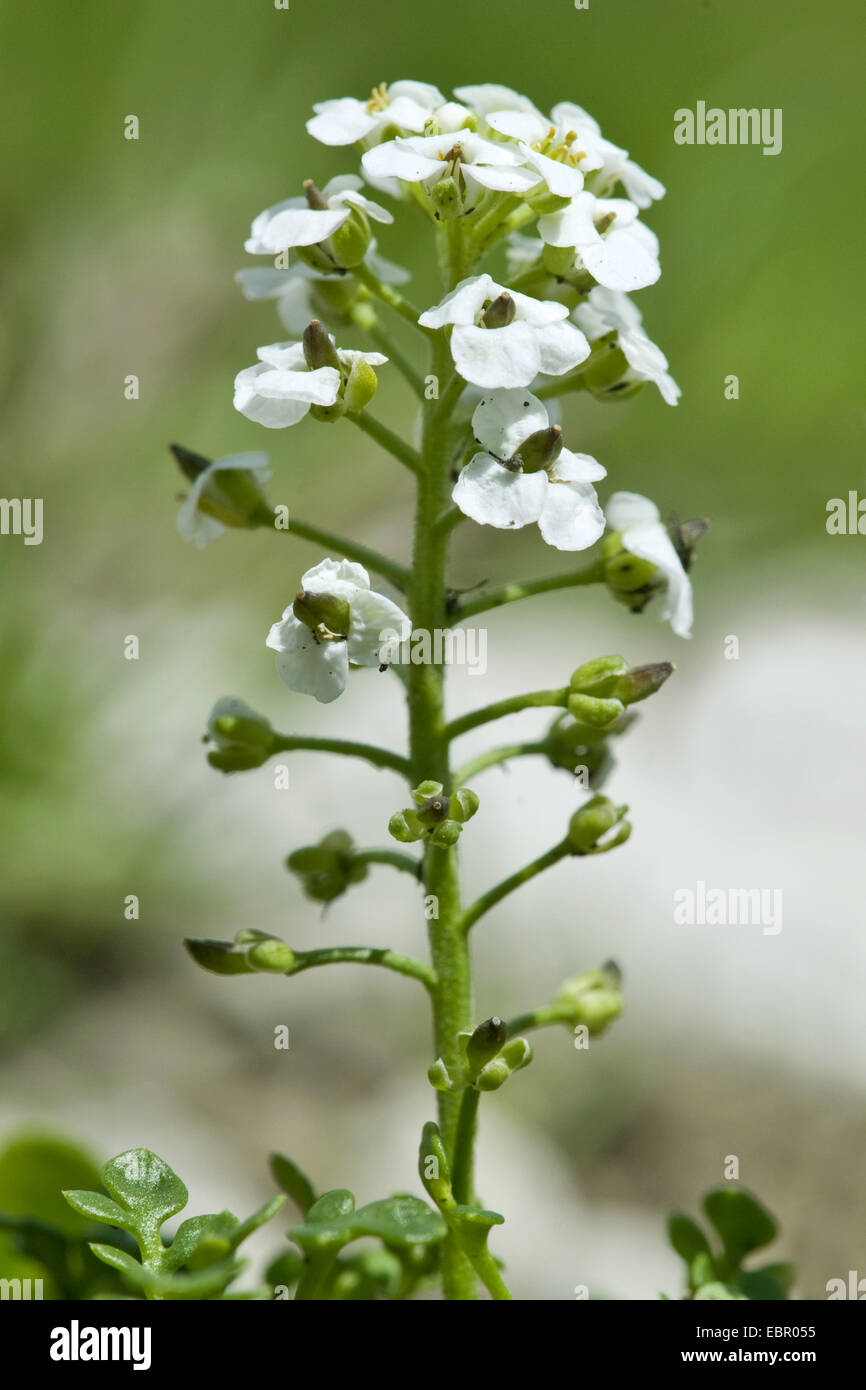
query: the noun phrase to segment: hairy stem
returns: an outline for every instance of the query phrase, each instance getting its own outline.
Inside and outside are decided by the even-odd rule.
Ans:
[[[311,968],[333,964],[349,963],[365,965],[377,965],[418,980],[429,990],[434,989],[436,982],[434,974],[426,963],[386,948],[355,946],[342,947],[336,946],[306,951],[295,952],[294,962],[290,972],[291,976]]]
[[[389,768],[408,778],[409,774],[409,763],[408,759],[390,750],[359,742],[301,735],[295,736],[276,734],[273,746],[273,752],[310,751],[330,752],[364,760],[380,768]]]
[[[381,422],[364,412],[357,414],[351,414],[347,417],[364,432],[412,472],[416,474],[420,472],[422,465],[421,458],[415,450]]]
[[[290,516],[287,526],[280,525],[280,516],[275,513],[261,524],[272,527],[275,531],[312,541],[336,552],[344,558],[357,562],[388,580],[402,592],[406,592],[410,581],[409,571],[402,565],[366,546],[323,528]]]
[[[451,621],[458,621],[531,596],[560,589],[604,582],[604,568],[601,561],[597,561],[588,567],[514,584],[507,584],[488,591],[477,599],[464,603],[459,603]]]
[[[545,690],[504,698],[489,705],[470,712],[452,721],[447,725],[446,732],[448,739],[452,740],[473,729],[506,716],[532,708],[555,707],[566,707],[569,691],[567,687],[557,689]]]
[[[542,855],[493,887],[475,901],[464,913],[462,925],[465,934],[483,916],[512,892],[525,883],[573,852],[570,841],[566,838]]]

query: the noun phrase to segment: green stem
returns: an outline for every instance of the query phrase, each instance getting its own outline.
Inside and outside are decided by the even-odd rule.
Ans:
[[[413,473],[418,474],[422,466],[420,455],[398,435],[366,412],[358,414],[351,414],[346,417]]]
[[[460,1204],[471,1204],[474,1198],[473,1157],[480,1091],[469,1085],[463,1092],[458,1119],[452,1171],[452,1188],[455,1201]]]
[[[573,852],[571,845],[567,838],[480,896],[464,913],[462,924],[463,930],[466,935],[477,921],[513,891],[562,859]]]
[[[534,393],[540,400],[547,400],[578,391],[587,389],[585,380],[579,375],[565,376],[556,379],[541,387]]]
[[[360,563],[388,580],[403,592],[407,591],[410,580],[409,570],[370,548],[321,527],[290,517],[287,526],[278,525],[281,519],[275,512],[263,524],[288,534],[312,541],[328,549],[335,550],[345,558]]]
[[[418,323],[420,312],[395,288],[383,282],[367,265],[363,263],[353,268],[353,275],[361,283],[378,299],[386,304],[421,332],[427,334],[428,330],[422,328]]]
[[[400,851],[387,849],[372,849],[355,852],[352,857],[354,863],[389,865],[397,870],[411,874],[416,880],[420,880],[423,866],[422,861]]]
[[[462,786],[482,771],[490,767],[500,765],[517,757],[546,754],[547,748],[547,741],[540,740],[515,743],[493,748],[466,762],[455,774],[455,785]]]
[[[558,1005],[549,1004],[516,1016],[508,1021],[506,1025],[509,1038],[519,1035],[531,1030],[558,1024],[571,1022],[574,1014],[574,1004]]]
[[[604,582],[604,564],[599,560],[588,567],[514,584],[509,584],[490,590],[478,599],[465,604],[459,604],[451,621],[458,621],[534,595],[559,589]]]
[[[549,707],[566,707],[569,691],[568,686],[559,689],[545,690],[505,698],[455,719],[447,725],[446,734],[450,741],[477,727],[514,713],[518,713],[530,708]]]
[[[388,949],[359,946],[335,947],[296,952],[290,975],[295,975],[308,969],[326,965],[346,963],[380,966],[405,976],[416,979],[432,992],[436,984],[435,974],[425,962]]]
[[[363,326],[372,340],[398,370],[419,399],[424,400],[424,385],[423,378],[404,351],[376,320],[373,324]]]
[[[409,761],[404,757],[387,749],[359,742],[328,738],[276,734],[273,745],[273,752],[311,751],[330,752],[362,759],[380,768],[392,769],[408,779],[409,775]]]

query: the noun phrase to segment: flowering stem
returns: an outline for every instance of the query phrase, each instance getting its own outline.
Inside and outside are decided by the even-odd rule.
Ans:
[[[421,471],[422,461],[417,451],[407,444],[392,430],[365,412],[358,414],[348,414],[348,418],[377,443],[411,471],[416,474]]]
[[[508,1021],[506,1025],[509,1038],[533,1029],[569,1022],[573,1015],[574,1009],[572,1004],[560,1005],[549,1004],[516,1016]]]
[[[528,597],[562,588],[581,586],[604,582],[604,569],[602,561],[598,560],[588,567],[514,584],[507,584],[489,591],[476,600],[458,605],[454,621],[458,621]]]
[[[425,962],[388,949],[358,946],[324,948],[308,951],[295,952],[294,963],[290,972],[291,976],[311,968],[338,963],[351,963],[365,965],[377,965],[418,980],[429,992],[434,989],[436,982],[434,973]]]
[[[338,553],[343,557],[357,562],[387,579],[401,591],[406,593],[410,580],[410,573],[406,568],[366,546],[318,526],[290,517],[287,527],[275,525],[279,518],[274,513],[274,521],[266,524],[272,525],[274,530],[312,541]]]
[[[462,928],[465,934],[485,914],[516,889],[573,852],[569,840],[565,838],[551,849],[504,880],[477,899],[465,912],[462,919]]]
[[[473,1152],[480,1092],[472,1086],[468,1086],[463,1092],[458,1119],[452,1171],[452,1187],[454,1198],[458,1204],[469,1204],[474,1200],[473,1181]]]
[[[386,284],[366,265],[362,263],[353,268],[353,274],[358,281],[366,286],[373,295],[391,308],[409,322],[418,330],[426,334],[427,330],[419,327],[418,320],[420,313],[407,299],[391,286]]]
[[[331,752],[345,756],[350,756],[362,759],[380,768],[390,768],[405,777],[409,777],[409,763],[406,758],[390,750],[359,742],[328,738],[276,734],[273,745],[273,752],[310,751]]]
[[[373,849],[355,852],[352,856],[353,863],[387,865],[397,870],[411,874],[416,880],[420,880],[423,866],[422,861],[400,851],[387,849]]]
[[[505,763],[513,758],[547,753],[547,741],[527,741],[492,748],[465,763],[454,775],[455,785],[462,786],[479,773],[487,768]]]
[[[448,739],[452,740],[475,728],[511,714],[521,712],[528,708],[551,707],[566,707],[569,691],[567,687],[558,689],[546,690],[508,697],[462,716],[450,722],[447,726],[446,732]]]

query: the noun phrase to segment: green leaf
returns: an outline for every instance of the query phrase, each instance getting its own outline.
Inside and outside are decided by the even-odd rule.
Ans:
[[[389,1245],[403,1246],[428,1244],[443,1239],[447,1229],[442,1217],[420,1198],[405,1193],[374,1202],[354,1212],[351,1193],[337,1190],[323,1196],[310,1208],[305,1223],[290,1230],[290,1237],[308,1253],[327,1249],[336,1250],[353,1240],[367,1236],[377,1237]]]
[[[127,1151],[108,1162],[102,1170],[102,1182],[111,1195],[130,1212],[139,1230],[158,1231],[164,1221],[184,1208],[188,1201],[188,1191],[183,1183],[164,1160],[150,1150],[139,1148]]]
[[[163,1267],[172,1272],[187,1264],[209,1235],[219,1218],[211,1213],[187,1219],[181,1223],[170,1246],[163,1257]],[[221,1256],[228,1252],[228,1242],[222,1241]]]
[[[270,1171],[277,1185],[291,1197],[302,1213],[306,1216],[316,1199],[313,1186],[306,1174],[290,1159],[281,1153],[275,1152],[270,1156],[269,1163]]]
[[[752,1271],[741,1272],[732,1282],[750,1301],[784,1301],[788,1299],[796,1277],[796,1270],[793,1265],[785,1263],[778,1263],[765,1265]]]
[[[230,1239],[230,1250],[235,1251],[242,1242],[251,1234],[269,1221],[285,1204],[286,1199],[284,1195],[279,1194],[272,1198],[243,1222],[239,1222]]]
[[[84,1216],[90,1217],[107,1225],[129,1230],[134,1223],[130,1223],[130,1214],[110,1198],[98,1192],[74,1190],[64,1190],[62,1194],[73,1210]]]
[[[692,1218],[682,1212],[672,1212],[668,1219],[667,1227],[669,1240],[676,1253],[690,1266],[699,1254],[710,1254],[710,1246],[702,1230]]]
[[[265,1272],[265,1278],[272,1287],[283,1286],[290,1288],[297,1282],[303,1272],[304,1264],[303,1258],[293,1251],[286,1251],[271,1262]]]
[[[197,1273],[180,1275],[155,1271],[141,1264],[125,1252],[108,1245],[92,1244],[90,1248],[99,1260],[120,1271],[135,1290],[165,1300],[207,1299],[221,1293],[243,1267],[243,1263],[235,1260],[225,1261]]]
[[[742,1189],[727,1185],[710,1191],[704,1199],[703,1207],[708,1218],[722,1239],[726,1257],[734,1268],[738,1267],[745,1255],[772,1242],[777,1234],[776,1222],[770,1213],[754,1196]]]
[[[486,1250],[489,1233],[493,1226],[505,1223],[502,1214],[465,1205],[457,1205],[449,1210],[447,1214],[448,1226],[453,1229],[460,1245],[469,1258],[473,1259]]]
[[[0,1210],[9,1214],[36,1219],[71,1235],[80,1235],[88,1223],[63,1200],[62,1190],[100,1188],[101,1182],[98,1167],[84,1150],[60,1138],[36,1133],[23,1133],[9,1140],[0,1153]]]
[[[114,1246],[94,1242],[90,1244],[90,1248],[94,1255],[103,1263],[137,1280],[145,1271],[140,1263],[130,1254]]]
[[[189,954],[196,963],[213,973],[224,976],[251,973],[256,973],[249,964],[244,953],[236,949],[234,944],[206,939],[185,939],[184,944]]]

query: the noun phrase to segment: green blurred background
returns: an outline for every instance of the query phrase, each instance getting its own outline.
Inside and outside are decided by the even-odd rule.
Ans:
[[[669,189],[645,218],[661,236],[663,279],[636,298],[684,393],[673,411],[650,389],[620,407],[579,400],[565,408],[569,442],[605,463],[613,486],[649,492],[664,510],[713,519],[697,568],[697,636],[688,646],[594,594],[529,605],[491,620],[492,676],[457,689],[464,702],[519,688],[530,663],[543,685],[585,658],[626,645],[630,659],[677,657],[677,690],[624,749],[614,789],[634,800],[637,835],[593,880],[593,930],[570,932],[571,907],[588,901],[565,874],[479,946],[488,1012],[522,1009],[521,976],[541,994],[613,942],[634,995],[634,1013],[579,1080],[566,1040],[542,1040],[536,1065],[489,1123],[514,1155],[500,1200],[516,1232],[509,1256],[522,1297],[562,1298],[587,1281],[621,1297],[650,1297],[677,1278],[662,1245],[662,1214],[720,1179],[724,1154],[740,1154],[744,1176],[782,1216],[808,1298],[858,1262],[863,1134],[859,860],[864,538],[826,536],[826,500],[866,486],[862,457],[862,29],[855,4],[594,0],[581,12],[565,0],[445,0],[420,8],[394,0],[293,0],[287,12],[264,0],[47,3],[4,7],[2,271],[3,495],[44,497],[44,545],[0,538],[0,839],[3,849],[0,1027],[4,1129],[38,1119],[82,1137],[102,1155],[139,1142],[163,1150],[202,1199],[237,1206],[267,1190],[263,1152],[281,1146],[340,1184],[410,1181],[428,1043],[419,1001],[364,972],[321,972],[290,984],[207,979],[181,953],[182,935],[228,936],[241,924],[269,925],[299,945],[369,938],[418,949],[422,924],[403,889],[376,882],[322,923],[281,870],[280,856],[342,821],[362,836],[399,803],[396,782],[305,758],[284,800],[267,773],[226,780],[207,770],[198,740],[213,698],[241,694],[287,730],[393,732],[400,705],[373,681],[323,712],[279,685],[262,640],[317,551],[301,543],[237,533],[199,553],[178,538],[170,439],[210,455],[267,448],[275,465],[272,495],[298,513],[405,555],[410,496],[404,475],[348,426],[267,434],[232,410],[231,379],[261,344],[285,337],[270,303],[246,304],[233,282],[250,220],[264,206],[357,165],[354,151],[321,148],[303,130],[313,102],[408,76],[441,86],[497,80],[527,93],[542,107],[576,100]],[[670,941],[671,888],[705,875],[710,842],[731,883],[783,883],[795,917],[780,946]],[[783,108],[784,151],[674,145],[673,111],[702,99],[709,105]],[[457,536],[454,582],[467,584],[552,568],[532,529],[510,537],[465,526]],[[380,234],[380,251],[412,268],[414,301],[439,297],[424,231],[408,212]],[[512,805],[484,845],[478,881],[530,856]],[[580,1212],[573,1231],[611,1251],[607,1264],[557,1244],[561,1210]],[[376,413],[411,431],[410,402],[383,370]],[[563,923],[549,953],[519,930],[543,905]],[[507,782],[529,824],[547,781],[521,783],[523,769]],[[288,1060],[269,1044],[276,1022],[297,1030]],[[740,634],[744,658],[726,665],[721,641]],[[123,898],[140,896],[141,920],[124,921]],[[125,635],[140,637],[141,660],[123,660]],[[123,399],[128,373],[140,376],[140,400]],[[140,140],[122,138],[126,115],[140,118]],[[728,373],[740,377],[739,400],[723,396]],[[491,1140],[487,1168],[506,1167]]]

